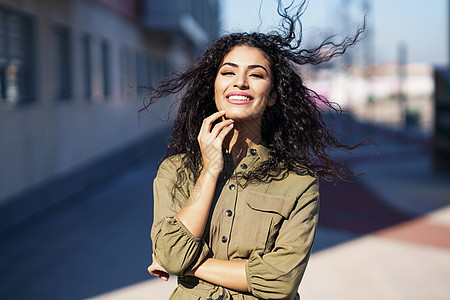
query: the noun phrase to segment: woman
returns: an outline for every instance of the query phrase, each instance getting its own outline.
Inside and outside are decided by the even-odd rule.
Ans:
[[[304,85],[296,66],[308,63],[317,64],[343,53],[350,46],[354,45],[364,28],[359,29],[354,39],[347,39],[337,45],[327,39],[315,50],[299,50],[300,40],[295,34],[303,6],[294,14],[291,18],[285,10],[278,9],[284,20],[285,34],[240,33],[224,36],[215,41],[190,69],[174,78],[166,80],[152,93],[146,108],[156,99],[187,87],[181,99],[166,158],[161,164],[154,182],[154,221],[151,234],[153,245],[153,263],[148,269],[151,274],[167,281],[169,274],[178,275],[178,285],[170,299],[300,299],[297,291],[309,258],[317,224],[319,195],[318,176],[330,180],[342,179],[349,169],[331,160],[326,151],[331,148],[354,149],[339,142],[322,121],[318,102],[332,108],[331,104]]]

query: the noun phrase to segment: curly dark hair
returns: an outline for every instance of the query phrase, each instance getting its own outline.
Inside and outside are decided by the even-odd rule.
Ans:
[[[248,46],[261,50],[269,60],[273,76],[272,88],[277,92],[276,104],[266,108],[262,121],[262,137],[270,150],[270,157],[251,172],[242,175],[246,182],[265,182],[287,171],[321,177],[329,181],[339,181],[354,173],[343,163],[335,161],[328,155],[328,150],[335,148],[345,150],[352,150],[364,144],[362,143],[352,146],[341,143],[330,128],[323,121],[321,105],[340,114],[341,108],[307,87],[306,87],[298,70],[300,66],[307,64],[316,65],[343,54],[350,47],[354,46],[365,32],[365,20],[353,37],[346,37],[339,43],[334,42],[334,36],[327,38],[315,49],[302,49],[300,45],[302,40],[300,18],[306,5],[304,1],[295,10],[293,16],[289,15],[288,7],[283,9],[279,0],[278,11],[283,20],[279,30],[267,34],[261,33],[234,33],[223,36],[214,41],[203,54],[197,58],[193,66],[183,73],[173,73],[148,93],[144,100],[144,106],[139,113],[146,109],[159,98],[183,91],[182,96],[178,99],[179,103],[178,114],[173,126],[171,137],[168,143],[166,157],[183,153],[182,169],[190,171],[195,180],[199,177],[202,165],[202,157],[197,138],[203,119],[217,111],[214,99],[214,82],[220,66],[225,56],[236,46]],[[187,177],[180,173],[178,183]]]

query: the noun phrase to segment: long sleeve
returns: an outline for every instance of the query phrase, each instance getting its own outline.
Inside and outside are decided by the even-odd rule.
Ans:
[[[154,182],[153,190],[154,192],[154,220],[151,232],[151,236],[153,244],[153,251],[159,264],[171,274],[179,276],[182,276],[198,266],[206,257],[210,250],[208,246],[203,239],[195,237],[183,224],[176,216],[179,210],[183,207],[189,196],[188,185],[183,189],[177,189],[173,195],[173,187],[176,180],[177,172],[179,165],[180,157],[172,157],[167,159],[161,164]]]
[[[254,297],[265,299],[294,299],[299,285],[304,273],[310,254],[318,220],[318,203],[319,197],[318,180],[314,180],[304,193],[298,198],[297,202],[289,216],[283,223],[275,242],[275,245],[271,252],[265,253],[261,250],[257,250],[252,253],[249,258],[246,265],[246,272],[249,285],[249,290]]]

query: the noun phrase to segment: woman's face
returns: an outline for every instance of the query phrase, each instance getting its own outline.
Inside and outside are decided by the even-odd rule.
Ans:
[[[215,102],[218,110],[226,110],[226,118],[230,118],[236,120],[257,119],[261,120],[265,108],[274,104],[276,99],[276,92],[271,92],[272,82],[272,72],[270,67],[270,63],[261,50],[252,47],[244,46],[236,46],[225,56],[216,76],[215,83]]]

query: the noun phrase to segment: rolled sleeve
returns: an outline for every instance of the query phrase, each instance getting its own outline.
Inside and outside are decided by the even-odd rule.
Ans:
[[[246,275],[249,286],[249,290],[255,297],[265,299],[295,299],[299,285],[305,271],[310,254],[315,234],[318,218],[318,204],[319,198],[318,185],[318,181],[314,180],[308,188],[299,198],[295,206],[288,219],[286,219],[281,227],[273,249],[270,253],[265,253],[261,250],[254,251],[250,256],[246,264]]]
[[[153,245],[153,252],[158,263],[171,274],[179,276],[183,276],[198,266],[207,256],[210,251],[209,247],[202,238],[198,238],[193,235],[176,216],[178,212],[184,205],[187,200],[188,195],[187,191],[176,191],[172,193],[178,167],[170,158],[164,161],[159,168],[157,176],[154,181],[154,220],[151,232],[151,237]]]

